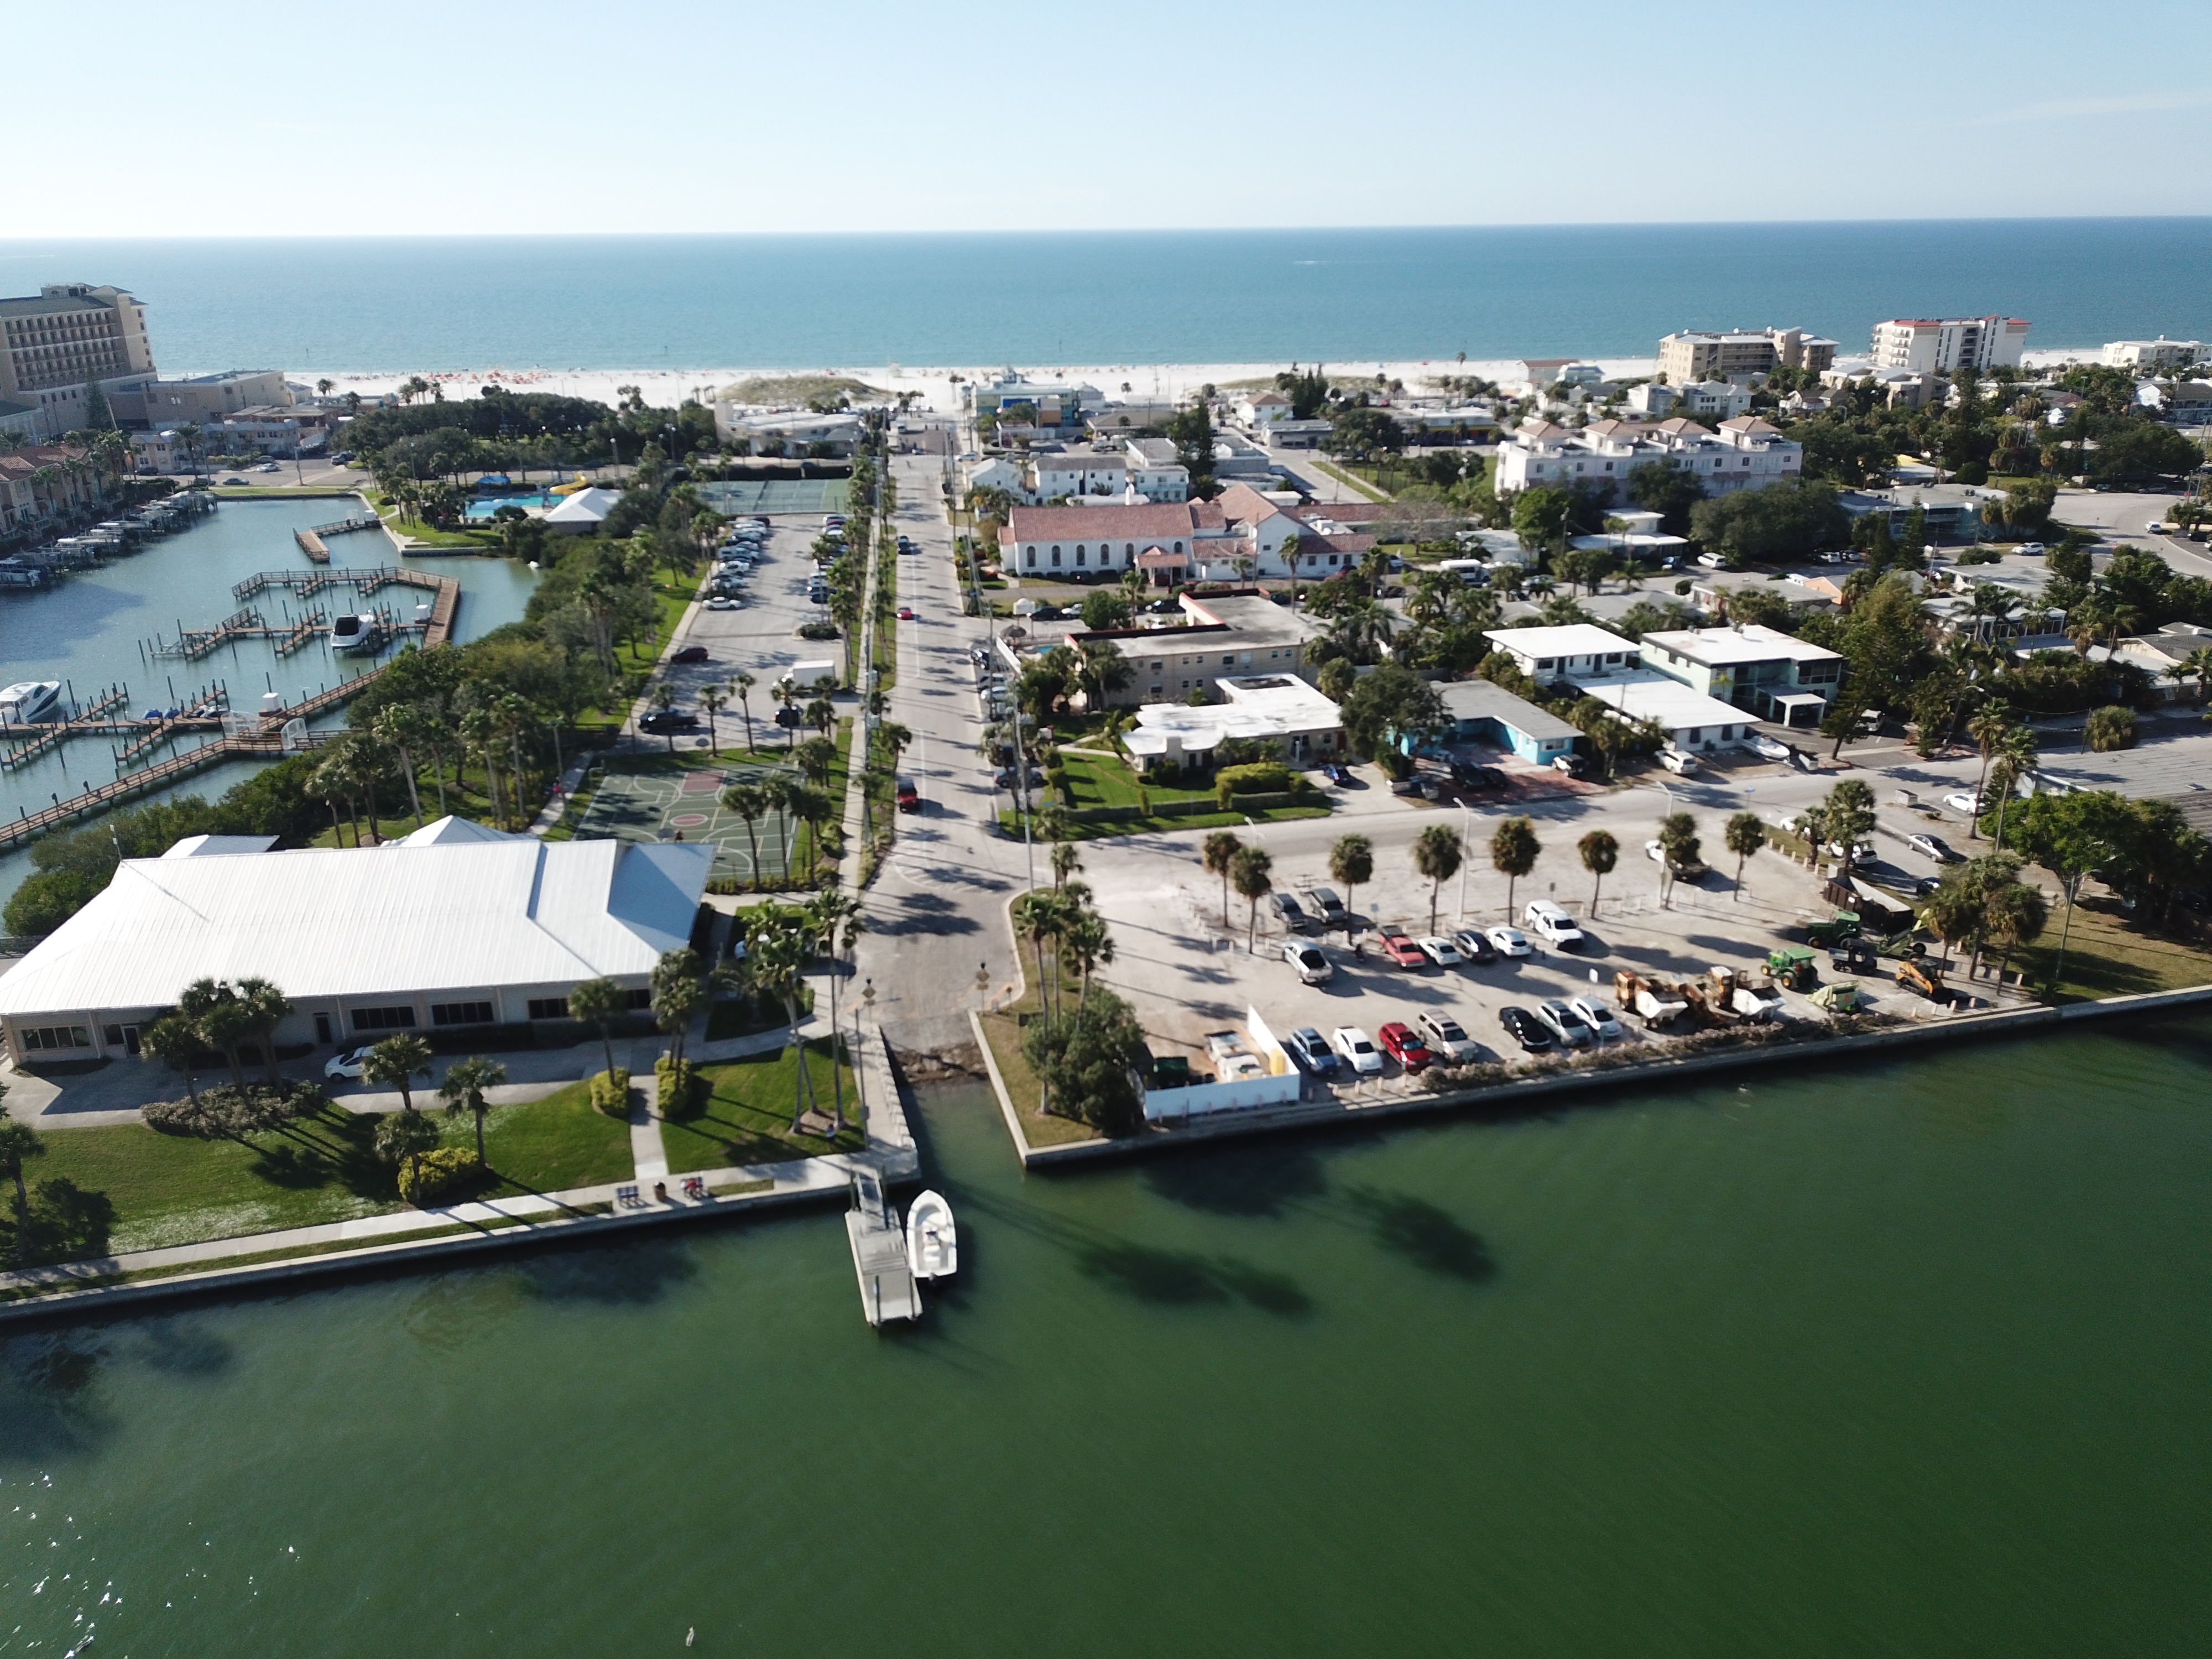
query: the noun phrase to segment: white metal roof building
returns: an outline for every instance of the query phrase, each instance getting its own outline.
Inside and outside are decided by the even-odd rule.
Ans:
[[[193,980],[264,977],[283,990],[296,1011],[277,1034],[278,1043],[373,1040],[392,1030],[514,1024],[566,1018],[566,994],[580,981],[604,976],[641,992],[659,955],[686,945],[715,850],[710,843],[542,842],[528,837],[462,838],[457,820],[443,820],[379,849],[227,850],[218,843],[121,864],[110,886],[0,978],[0,1031],[16,1061],[136,1053],[137,1029],[170,1006]]]
[[[1485,630],[1484,637],[1511,656],[1521,672],[1542,683],[1565,678],[1578,682],[1640,672],[1641,665],[1635,643],[1595,624],[1579,623],[1560,626],[1527,626]]]
[[[1180,765],[1185,757],[1207,756],[1225,738],[1250,738],[1278,744],[1285,758],[1297,764],[1335,753],[1340,741],[1341,720],[1338,705],[1294,674],[1218,679],[1225,702],[1197,706],[1168,702],[1145,705],[1138,710],[1138,724],[1122,739],[1129,754],[1147,767],[1159,762]]]
[[[1656,724],[1676,749],[1708,750],[1740,744],[1751,734],[1752,715],[1675,680],[1654,674],[1634,679],[1589,684],[1582,688],[1588,695],[1609,705],[1623,720],[1637,726],[1647,721]]]

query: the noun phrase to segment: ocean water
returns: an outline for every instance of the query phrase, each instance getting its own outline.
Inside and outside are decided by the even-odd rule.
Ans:
[[[1513,1659],[2198,1656],[2212,1613],[2211,1250],[2203,1227],[2212,1125],[2203,1108],[2212,1028],[2201,1021],[1978,1046],[1911,1060],[1621,1093],[1606,1106],[1271,1142],[1048,1177],[1023,1176],[986,1091],[940,1093],[920,1107],[929,1177],[960,1215],[962,1272],[916,1329],[868,1329],[838,1216],[820,1212],[0,1337],[0,1595],[9,1654],[625,1656],[816,1656],[889,1648],[924,1656],[1513,1656]]]
[[[89,280],[125,286],[148,304],[157,362],[169,374],[254,367],[360,371],[1030,364],[1121,364],[1650,355],[1661,334],[1683,328],[1802,325],[1858,351],[1882,317],[2003,313],[2032,321],[2031,345],[2092,345],[2119,337],[2212,337],[2212,218],[2127,219],[1022,234],[45,241],[0,239],[0,292],[32,292],[41,281]]]

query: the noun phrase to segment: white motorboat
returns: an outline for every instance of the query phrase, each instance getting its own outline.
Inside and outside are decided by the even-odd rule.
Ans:
[[[0,689],[0,726],[44,722],[58,717],[61,683],[53,681],[20,682]]]
[[[934,1191],[925,1191],[917,1196],[909,1207],[906,1221],[908,1263],[915,1279],[927,1280],[954,1276],[957,1265],[957,1231],[953,1215],[948,1201]]]
[[[341,615],[333,620],[331,629],[331,643],[333,650],[341,653],[353,653],[374,650],[380,641],[381,629],[379,618],[374,614],[365,613],[359,615]]]

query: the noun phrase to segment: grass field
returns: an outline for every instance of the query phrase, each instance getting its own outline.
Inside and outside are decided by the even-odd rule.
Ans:
[[[587,1082],[580,1081],[537,1102],[495,1108],[485,1120],[486,1162],[500,1180],[477,1195],[501,1196],[602,1185],[630,1178],[634,1171],[628,1125],[607,1116],[591,1107]],[[446,1122],[446,1137],[449,1144],[473,1146],[473,1121],[465,1116]]]
[[[1102,823],[1071,822],[1067,827],[1069,840],[1079,841],[1143,834],[1229,827],[1329,817],[1331,809],[1326,804],[1311,806],[1285,806],[1257,811],[1248,810],[1127,818]],[[1002,832],[1018,840],[1023,830],[1017,812],[1008,808],[999,814]]]
[[[2054,905],[2044,935],[2033,945],[2015,952],[2010,966],[2023,974],[2023,982],[2056,1001],[2076,1001],[2171,989],[2212,982],[2212,952],[2197,945],[2154,935],[2136,923],[2110,901],[2098,900],[2076,905],[2069,933],[2063,903]],[[2061,933],[2068,933],[2063,976],[2054,994],[2047,988],[2057,963]]]
[[[847,1127],[834,1140],[789,1132],[798,1079],[797,1052],[789,1047],[732,1061],[702,1066],[699,1072],[711,1085],[712,1094],[702,1115],[685,1121],[663,1121],[661,1136],[672,1174],[856,1151],[865,1144],[857,1086],[851,1066],[840,1062],[833,1080],[829,1040],[817,1039],[807,1044],[809,1070],[818,1105],[829,1111],[834,1103],[837,1079],[842,1079]]]

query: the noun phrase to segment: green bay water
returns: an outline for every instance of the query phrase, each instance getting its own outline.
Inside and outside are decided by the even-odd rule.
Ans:
[[[962,1221],[963,1278],[920,1328],[878,1336],[862,1322],[842,1227],[820,1212],[9,1338],[0,1351],[0,1651],[35,1653],[599,1656],[667,1651],[780,1656],[889,1649],[927,1655],[2201,1655],[2212,1612],[2208,1078],[2212,1021],[1968,1047],[1929,1060],[1756,1078],[1530,1117],[1289,1139],[1048,1178],[1019,1174],[986,1094],[932,1094],[920,1112],[929,1157]]]

